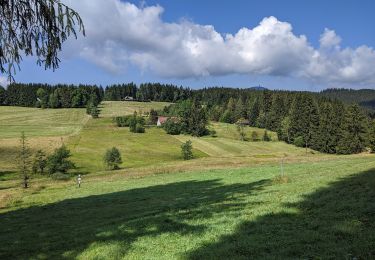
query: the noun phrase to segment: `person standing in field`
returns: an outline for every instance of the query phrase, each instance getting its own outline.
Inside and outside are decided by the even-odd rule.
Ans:
[[[78,187],[80,188],[81,184],[81,180],[82,180],[80,173],[77,178]]]

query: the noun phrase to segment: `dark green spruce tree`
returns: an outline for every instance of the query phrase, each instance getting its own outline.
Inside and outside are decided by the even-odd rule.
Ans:
[[[255,98],[249,105],[248,118],[251,126],[255,127],[259,116],[260,110],[259,98]]]
[[[375,153],[375,120],[372,120],[371,124],[370,122],[369,133],[369,146],[371,150],[372,153]]]
[[[198,101],[193,101],[191,107],[190,117],[189,122],[189,133],[193,135],[194,136],[202,136],[208,134],[207,123],[208,125],[208,119],[206,111],[201,105]]]
[[[338,124],[336,121],[336,114],[333,107],[332,103],[327,102],[321,104],[320,108],[319,119],[319,126],[315,136],[314,137],[314,142],[312,148],[319,151],[327,153],[336,153],[336,148],[338,143],[338,139],[337,137],[339,133],[340,129]]]
[[[292,104],[290,115],[290,137],[293,142],[296,139],[301,140],[302,137],[305,147],[314,147],[315,137],[316,136],[319,123],[319,117],[317,104],[312,96],[304,93],[300,93],[296,95],[296,96]]]
[[[246,108],[243,100],[241,96],[237,101],[234,113],[234,117],[235,117],[234,121],[236,122],[240,119],[245,118],[247,117],[247,113]]]
[[[274,94],[272,103],[266,122],[266,128],[275,131],[279,130],[281,127],[281,123],[283,119],[286,115],[286,109],[284,105],[284,101],[282,96],[278,94]]]
[[[341,136],[338,143],[337,152],[341,154],[348,154],[359,153],[363,151],[365,147],[366,143],[367,132],[368,130],[366,117],[357,104],[348,107],[346,111],[341,132]]]

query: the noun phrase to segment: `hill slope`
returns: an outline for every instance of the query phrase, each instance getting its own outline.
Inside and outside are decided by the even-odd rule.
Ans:
[[[328,89],[321,92],[322,95],[331,98],[340,100],[347,104],[356,103],[357,103],[363,107],[375,112],[375,90],[373,89],[363,89],[359,90],[347,89]]]
[[[334,161],[288,164],[284,167],[285,177],[279,181],[280,168],[276,165],[228,170],[199,171],[149,176],[145,178],[129,178],[122,174],[102,175],[100,179],[86,176],[82,188],[77,188],[74,182],[56,183],[41,182],[39,187],[24,191],[4,209],[0,210],[0,259],[33,258],[55,259],[64,258],[89,259],[203,259],[228,259],[255,258],[274,259],[345,258],[370,259],[375,257],[374,245],[375,237],[375,161],[373,156],[362,157],[346,157]]]
[[[20,121],[12,138],[12,131],[1,130],[9,136],[0,138],[0,246],[0,259],[182,259],[228,259],[261,258],[266,259],[325,258],[344,258],[371,259],[375,257],[375,154],[361,154],[348,156],[326,155],[299,148],[276,141],[275,133],[270,132],[274,142],[240,142],[234,125],[214,123],[210,126],[217,131],[217,137],[193,138],[189,136],[169,136],[161,129],[155,127],[147,128],[145,134],[130,133],[128,128],[114,127],[110,116],[132,113],[142,107],[142,103],[103,103],[103,117],[94,120],[84,115],[84,110],[69,110],[57,117],[58,126],[76,130],[59,132],[54,128],[47,128],[49,115],[54,117],[63,110],[26,109],[21,119],[7,107],[0,107],[0,113],[8,125]],[[49,176],[32,176],[29,189],[21,189],[17,168],[18,130],[32,130],[29,141],[33,149],[52,149],[61,144],[60,137],[72,151],[72,158],[79,168],[76,173],[91,173],[83,176],[82,188],[77,187],[75,178],[65,181],[52,180]],[[103,171],[102,158],[104,150],[113,146],[120,147],[123,157],[122,169],[117,171]],[[192,139],[196,159],[188,161],[182,161],[179,145],[187,139]],[[265,130],[255,128],[246,128],[247,136],[254,130],[260,137]],[[144,110],[152,108],[152,103],[148,103]],[[87,120],[70,120],[70,118],[83,118]],[[29,123],[21,123],[30,119]]]
[[[92,119],[86,115],[84,109],[43,109],[12,107],[0,107],[0,115],[6,125],[0,131],[0,171],[15,173],[17,169],[17,155],[20,132],[24,130],[33,151],[42,149],[49,153],[64,142],[72,152],[72,159],[78,167],[77,172],[82,173],[93,173],[105,170],[102,158],[106,150],[114,146],[119,148],[123,156],[123,162],[121,166],[127,171],[134,168],[148,166],[156,168],[160,167],[164,168],[166,164],[173,165],[179,168],[191,169],[191,167],[209,167],[229,165],[247,165],[262,162],[266,159],[278,161],[280,157],[297,158],[303,158],[305,154],[305,149],[300,148],[277,141],[277,133],[269,132],[273,142],[262,142],[240,141],[235,125],[220,123],[212,123],[210,127],[217,132],[217,137],[194,138],[190,136],[175,136],[167,135],[162,129],[154,127],[147,128],[144,134],[130,133],[128,128],[118,128],[112,122],[112,116],[131,114],[135,111],[141,111],[145,112],[152,108],[160,109],[169,103],[153,102],[130,102],[115,101],[111,102],[103,102],[100,108],[102,113],[99,119]],[[193,152],[196,159],[188,163],[182,161],[180,144],[190,139],[193,141]],[[253,131],[257,132],[259,138],[263,137],[264,129],[245,127],[246,134],[249,139]],[[232,157],[230,161],[222,160],[221,157]],[[318,153],[309,156],[320,157]]]

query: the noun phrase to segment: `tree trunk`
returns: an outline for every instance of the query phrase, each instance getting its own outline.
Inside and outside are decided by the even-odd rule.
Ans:
[[[24,188],[28,188],[28,181],[26,175],[24,178]]]

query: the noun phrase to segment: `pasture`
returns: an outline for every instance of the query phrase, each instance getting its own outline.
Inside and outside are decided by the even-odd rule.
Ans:
[[[72,152],[74,162],[81,167],[84,172],[93,172],[105,170],[102,157],[105,151],[115,145],[121,152],[123,156],[123,163],[121,167],[125,168],[142,167],[140,166],[152,165],[174,161],[181,161],[181,151],[180,147],[181,143],[176,139],[165,133],[164,130],[156,127],[146,128],[146,132],[142,134],[129,132],[129,128],[120,128],[114,125],[110,118],[100,118],[96,120],[90,120],[79,135],[71,138],[67,144]],[[193,151],[197,159],[207,155],[196,149]]]
[[[0,139],[7,138],[18,138],[23,130],[28,137],[55,136],[63,136],[77,134],[88,119],[89,118],[86,114],[84,109],[47,109],[31,108],[8,106],[0,106],[0,120],[1,124],[0,133]]]
[[[270,132],[273,142],[240,141],[235,125],[211,123],[218,136],[196,138],[184,135],[170,136],[158,127],[148,127],[145,134],[130,133],[128,128],[117,128],[112,121],[111,116],[130,114],[134,111],[146,112],[153,107],[159,109],[167,103],[103,102],[101,118],[95,119],[85,116],[85,109],[45,109],[0,107],[1,122],[0,153],[0,259],[57,259],[64,258],[87,259],[234,259],[257,258],[267,259],[322,258],[367,259],[375,257],[375,156],[370,154],[343,156],[327,155],[299,148],[277,141],[275,133]],[[17,173],[18,136],[24,130],[32,150],[43,149],[48,152],[65,143],[72,152],[72,159],[79,167],[73,174],[84,173],[82,188],[77,188],[74,177],[66,181],[57,181],[45,176],[32,176],[30,189],[22,189]],[[119,147],[123,157],[122,169],[115,171],[106,171],[102,162],[104,151],[113,146]],[[188,161],[181,160],[180,144],[192,139],[195,159]],[[260,138],[265,130],[246,127],[247,137],[255,130]],[[281,175],[280,161],[285,161]]]
[[[239,141],[238,133],[234,125],[222,123],[212,123],[210,127],[217,132],[217,136],[197,138],[183,135],[175,136],[168,135],[162,129],[155,127],[148,127],[145,134],[130,133],[128,128],[118,128],[112,122],[112,116],[117,116],[131,114],[135,111],[144,113],[148,112],[151,108],[160,109],[169,104],[164,102],[137,102],[105,101],[100,105],[101,113],[100,118],[94,120],[85,114],[85,109],[44,109],[9,107],[0,107],[0,114],[5,126],[1,130],[3,134],[0,138],[0,171],[17,171],[17,150],[20,134],[23,130],[28,138],[29,144],[33,151],[40,149],[50,152],[64,142],[72,152],[72,159],[78,167],[77,173],[92,173],[105,170],[102,158],[106,150],[114,146],[118,147],[123,155],[123,170],[145,166],[162,167],[166,164],[183,165],[180,148],[181,143],[192,139],[195,159],[194,163],[201,167],[210,167],[216,163],[220,165],[227,164],[231,166],[231,162],[221,160],[222,157],[231,157],[236,164],[242,165],[253,164],[264,159],[277,159],[282,157],[293,158],[305,158],[305,150],[277,141],[276,133],[268,132],[274,141],[270,142]],[[254,130],[261,139],[265,130],[257,128],[244,127],[248,138]],[[309,157],[318,157],[318,154],[309,153]],[[200,160],[207,157],[211,159]]]
[[[239,133],[238,133],[236,125],[224,123],[215,122],[211,122],[210,124],[210,128],[215,130],[218,137],[221,137],[230,139],[239,140]],[[262,129],[254,127],[245,126],[244,128],[245,138],[247,140],[251,140],[251,136],[252,132],[256,132],[259,140],[261,140],[264,134],[264,129]],[[277,135],[275,132],[267,131],[268,134],[274,142],[278,140]]]
[[[89,119],[85,112],[85,109],[47,109],[31,108],[8,106],[0,106],[0,172],[14,172],[17,168],[17,156],[19,144],[19,140],[22,130],[28,138],[29,147],[34,151],[41,149],[51,152],[58,147],[71,136],[78,135],[83,127]]]
[[[121,102],[123,101],[103,101],[101,104],[101,117],[111,117],[122,116],[132,114],[133,114],[135,110],[137,113],[141,114],[145,112],[147,112],[151,109],[159,110],[164,108],[164,107],[169,105],[171,103],[163,102],[143,102],[127,101]]]
[[[375,224],[375,159],[371,155],[355,158],[324,161],[312,163],[293,163],[285,166],[285,178],[279,182],[280,169],[277,164],[236,169],[212,170],[150,175],[142,178],[119,173],[97,176],[86,176],[82,188],[77,188],[73,180],[61,183],[41,182],[41,186],[22,191],[18,198],[10,201],[7,207],[1,209],[0,217],[0,259],[26,258],[39,259],[74,258],[79,259],[193,259],[212,258],[241,259],[251,257],[269,259],[284,258],[346,258],[369,259],[374,257]]]

